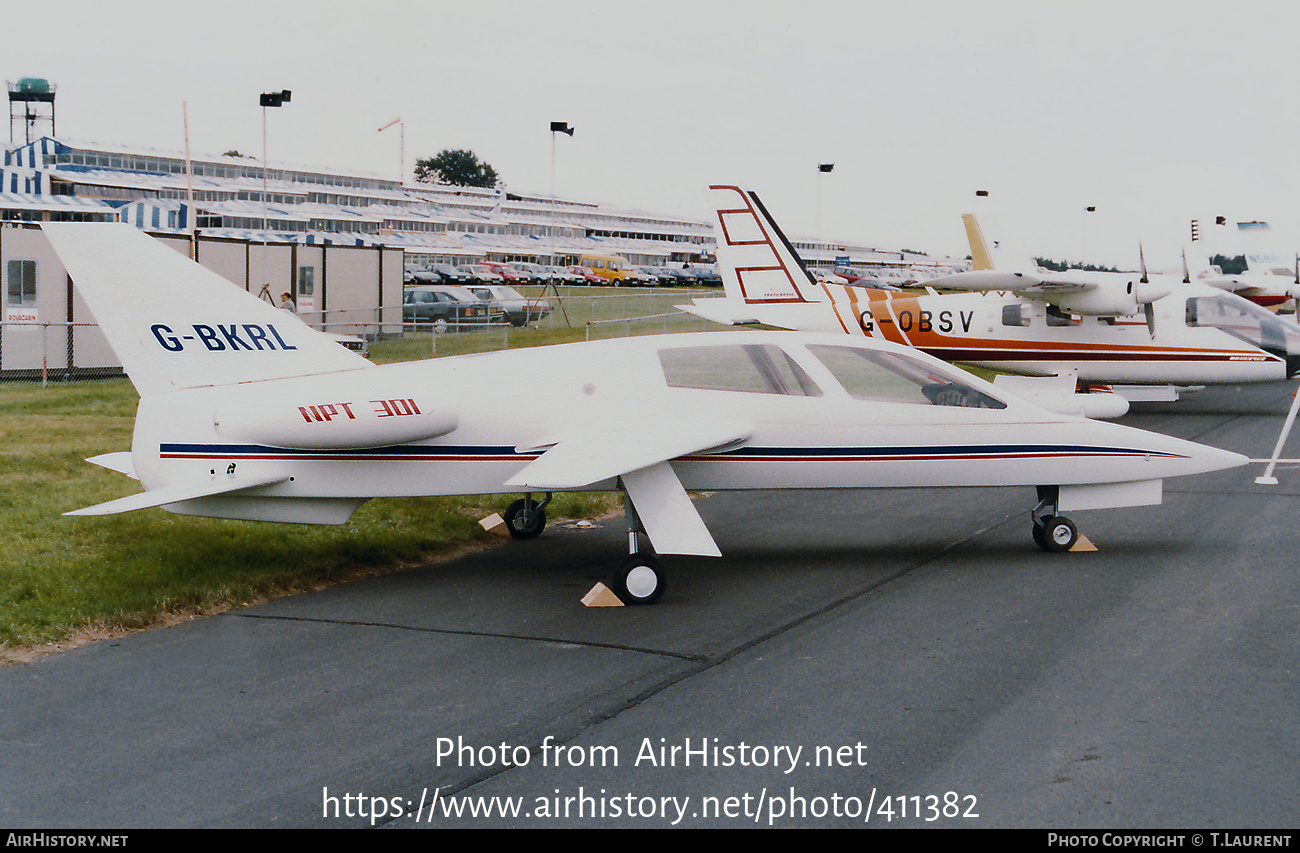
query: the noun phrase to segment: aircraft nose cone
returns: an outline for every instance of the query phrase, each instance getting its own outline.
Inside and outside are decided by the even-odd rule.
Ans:
[[[1249,462],[1249,458],[1241,454],[1204,444],[1148,432],[1148,437],[1143,444],[1150,447],[1154,454],[1161,454],[1170,460],[1173,475],[1184,475],[1202,473],[1244,466]]]

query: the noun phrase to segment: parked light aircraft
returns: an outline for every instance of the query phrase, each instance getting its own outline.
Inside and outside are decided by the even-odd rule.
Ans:
[[[1243,456],[1162,435],[1048,412],[915,350],[872,340],[775,332],[715,332],[577,343],[377,366],[126,224],[54,223],[42,227],[141,396],[131,450],[89,460],[138,478],[146,491],[68,514],[103,515],[157,506],[180,514],[301,523],[343,523],[371,497],[526,492],[507,514],[513,536],[536,537],[545,525],[544,503],[531,495],[564,490],[618,490],[624,494],[630,553],[615,573],[614,589],[630,602],[654,602],[664,585],[658,554],[720,555],[686,490],[1033,485],[1040,501],[1031,514],[1034,539],[1046,550],[1066,550],[1078,533],[1061,511],[1160,503],[1162,478],[1242,465]]]
[[[1055,377],[1048,384],[1018,382],[1015,390],[1054,410],[1112,418],[1128,408],[1115,394],[1073,394],[1075,381],[1123,386],[1183,386],[1280,380],[1300,374],[1300,329],[1264,309],[1223,290],[1173,277],[1071,271],[1061,274],[995,270],[973,217],[967,218],[976,270],[932,279],[926,285],[979,292],[916,294],[814,282],[786,237],[754,193],[732,186],[714,186],[718,263],[724,278],[725,298],[698,298],[682,309],[728,324],[758,323],[790,329],[844,333],[912,346],[947,361],[968,362],[1028,376]],[[1125,397],[1141,398],[1143,389],[1124,387]]]
[[[1189,274],[1195,280],[1231,292],[1262,306],[1278,306],[1300,298],[1300,256],[1296,257],[1294,271],[1275,256],[1263,256],[1256,254],[1246,254],[1247,270],[1243,273],[1228,275],[1199,256],[1193,256],[1193,265],[1197,268]]]

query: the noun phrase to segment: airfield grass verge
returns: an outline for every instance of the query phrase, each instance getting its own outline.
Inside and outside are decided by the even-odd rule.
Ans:
[[[7,521],[0,533],[0,661],[16,660],[37,645],[57,642],[85,632],[114,634],[332,583],[360,573],[385,570],[430,559],[465,544],[499,538],[483,530],[477,520],[505,508],[514,495],[379,499],[364,504],[348,524],[339,526],[272,524],[177,516],[156,508],[113,516],[68,518],[61,513],[136,492],[139,485],[122,475],[84,462],[88,456],[130,448],[137,394],[126,380],[49,386],[12,384],[0,388],[0,510]],[[596,493],[558,494],[548,510],[549,518],[587,518],[604,514],[617,505],[614,496]]]

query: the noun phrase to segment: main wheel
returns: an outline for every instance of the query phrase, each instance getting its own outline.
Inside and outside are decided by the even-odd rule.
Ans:
[[[1047,545],[1044,535],[1044,527],[1035,520],[1031,525],[1032,538],[1037,546],[1042,550],[1046,551],[1050,550]]]
[[[1036,528],[1035,535],[1036,541],[1041,537],[1040,546],[1051,552],[1066,552],[1077,542],[1078,532],[1073,522],[1064,516],[1053,516],[1044,519],[1044,524],[1042,528]]]
[[[510,535],[517,539],[528,539],[535,538],[541,534],[546,524],[545,512],[534,503],[532,510],[527,508],[525,501],[521,499],[514,502],[508,507],[503,517]]]
[[[657,601],[662,594],[665,584],[663,569],[658,560],[646,554],[633,554],[623,559],[616,570],[613,580],[615,594],[628,605],[641,604],[651,604]]]

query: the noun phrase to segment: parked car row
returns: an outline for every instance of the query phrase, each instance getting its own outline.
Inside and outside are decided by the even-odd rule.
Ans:
[[[405,289],[403,303],[403,321],[419,327],[431,327],[436,333],[467,324],[497,324],[507,322],[519,327],[548,316],[551,309],[548,301],[538,298],[527,298],[512,288],[503,284],[472,284],[468,287],[454,284],[414,284]]]
[[[407,284],[478,285],[504,285],[515,286],[529,284],[672,286],[710,285],[721,286],[722,279],[714,266],[680,266],[676,267],[634,266],[621,259],[618,264],[592,255],[589,262],[607,264],[599,269],[580,264],[562,267],[526,262],[501,263],[488,261],[457,266],[448,264],[406,265],[404,280]]]

